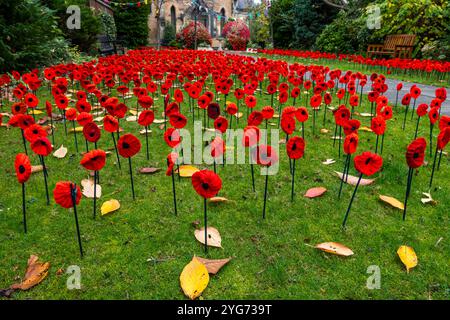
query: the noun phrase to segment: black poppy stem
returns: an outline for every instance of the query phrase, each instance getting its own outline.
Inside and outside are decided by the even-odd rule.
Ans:
[[[216,161],[214,157],[213,162],[213,167],[214,173],[218,173],[216,171]]]
[[[435,169],[437,157],[438,151],[438,147],[436,147],[436,149],[434,157],[432,172],[430,179],[429,188],[431,189],[433,181]]]
[[[296,161],[295,161],[296,159],[293,160],[292,169],[292,177],[291,194],[291,201],[294,201],[294,189],[295,173]]]
[[[26,209],[25,192],[25,183],[22,183],[22,205],[23,217],[24,233],[27,233],[27,226],[26,213]]]
[[[71,185],[71,194],[74,212],[74,214],[76,225],[77,234],[79,247],[80,253],[81,258],[83,258],[83,251],[80,233],[78,218],[76,207],[76,203],[77,191],[76,185]]]
[[[348,175],[349,166],[350,162],[350,154],[347,154],[344,166],[344,168],[341,179],[340,187],[338,197],[338,199],[340,199],[342,191],[344,180],[346,180],[346,175]]]
[[[339,158],[341,157],[341,153],[342,137],[342,126],[339,126],[339,144],[338,151],[339,149],[338,154]]]
[[[21,131],[22,138],[24,149],[26,155],[28,155],[27,149],[26,142],[24,134],[24,130],[22,128]]]
[[[53,120],[53,115],[51,114],[50,118],[51,132],[52,140],[52,144],[55,145],[54,131]],[[75,132],[74,133],[75,135]]]
[[[93,207],[93,218],[96,219],[96,207],[97,189],[97,183],[98,171],[94,171],[94,190]]]
[[[414,138],[415,139],[417,138],[418,130],[420,119],[421,117],[418,116],[416,126]]]
[[[207,200],[208,199],[204,198],[204,230],[205,244],[204,242],[205,253],[207,253],[208,252],[207,243],[208,236],[207,231]]]
[[[129,164],[129,170],[131,183],[132,191],[133,200],[135,200],[134,182],[133,178],[132,167],[131,157],[128,158]]]
[[[66,111],[64,108],[63,113],[63,119],[65,131],[65,132],[66,137],[68,133],[67,129],[66,118]]]
[[[304,137],[305,133],[303,132],[305,132],[304,127],[304,122],[302,122],[302,138],[305,139]]]
[[[378,154],[378,149],[379,139],[379,135],[377,135],[376,139],[375,154]]]
[[[439,159],[437,169],[437,171],[439,171],[442,157],[443,151],[444,150],[440,150],[439,155]]]
[[[268,180],[269,174],[268,176],[268,171],[267,169],[265,180],[264,198],[263,211],[263,219],[265,219],[266,211],[267,192],[268,186]]]
[[[121,164],[119,155],[116,142],[115,136],[113,132],[111,133],[112,137],[112,138],[114,145],[116,155],[119,168],[121,171]]]
[[[177,207],[176,194],[175,181],[173,168],[171,173],[172,179],[172,184],[173,198],[175,214],[177,217]]]
[[[382,134],[381,146],[380,150],[380,154],[383,154],[384,143],[385,137],[385,133]]]
[[[413,169],[411,168],[409,168],[408,176],[407,181],[406,195],[405,196],[404,204],[403,221],[405,221],[406,217],[407,207],[407,203],[409,196],[411,188],[412,181],[413,175]]]
[[[432,144],[433,132],[434,124],[431,124],[430,122],[430,157],[432,157]]]
[[[404,132],[405,129],[407,115],[409,108],[409,103],[406,107],[404,115],[404,118],[402,128]]]
[[[314,107],[313,112],[313,125],[312,130],[313,128],[312,132],[313,130],[313,136],[315,136],[315,130],[316,114],[316,110]]]
[[[89,152],[89,147],[88,142],[85,138],[85,141],[86,153]]]
[[[324,113],[323,122],[323,126],[325,126],[326,121],[327,107],[325,104],[324,109]]]
[[[335,147],[336,142],[336,138],[337,134],[338,125],[336,122],[335,126],[334,135],[333,143],[333,147]]]
[[[342,226],[344,229],[348,218],[348,216],[350,212],[352,204],[354,199],[363,174],[361,173],[359,177],[353,193],[346,213],[342,224]]]
[[[79,152],[78,145],[77,137],[75,127],[75,121],[72,121],[73,132],[74,138],[74,140],[77,154]],[[52,131],[53,133],[53,130]],[[53,137],[53,134],[52,135]]]
[[[43,167],[44,180],[46,192],[47,205],[49,205],[50,204],[49,195],[48,187],[47,178],[48,175],[47,170],[44,159],[44,156],[39,156],[41,160],[41,163]]]
[[[149,150],[148,135],[148,126],[145,126],[145,130],[146,144],[146,155],[148,161],[149,159]]]

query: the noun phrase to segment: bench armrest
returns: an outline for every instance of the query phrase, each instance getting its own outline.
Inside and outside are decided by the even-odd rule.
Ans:
[[[368,44],[367,52],[372,51],[382,51],[384,45],[380,44]]]

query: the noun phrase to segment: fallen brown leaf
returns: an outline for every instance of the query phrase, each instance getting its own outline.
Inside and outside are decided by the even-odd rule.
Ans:
[[[215,247],[222,248],[221,243],[221,237],[219,232],[216,228],[212,227],[208,227],[207,230],[207,237],[208,237],[207,241],[207,245],[210,246]],[[197,240],[203,244],[205,244],[205,236],[204,227],[200,229],[196,229],[194,233]]]
[[[354,254],[353,251],[344,245],[336,242],[324,242],[326,243],[321,243],[316,245],[315,248],[330,253],[342,256],[349,256]]]
[[[313,198],[318,197],[324,194],[327,190],[326,188],[322,187],[315,187],[308,190],[307,191],[304,196],[305,197],[309,198]]]
[[[139,170],[139,173],[144,174],[152,174],[157,172],[161,170],[161,168],[148,167],[144,167]]]
[[[347,183],[348,184],[356,186],[354,185],[356,185],[359,178],[351,175],[348,175],[348,178],[343,181]],[[369,185],[373,183],[376,180],[372,179],[366,179],[362,178],[360,182],[360,185],[363,186]],[[341,179],[342,179],[343,173],[335,171],[336,175]]]
[[[231,260],[231,258],[221,259],[216,259],[212,260],[199,257],[195,257],[197,256],[193,257],[195,258],[200,262],[204,264],[209,274],[216,274],[219,270]]]

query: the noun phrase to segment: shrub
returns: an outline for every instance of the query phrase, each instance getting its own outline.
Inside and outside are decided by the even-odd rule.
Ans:
[[[166,25],[163,32],[163,36],[161,42],[162,45],[165,46],[169,46],[175,39],[176,41],[176,32],[175,27],[171,24],[166,24]]]
[[[0,14],[0,73],[15,69],[20,71],[54,63],[59,63],[67,58],[67,44],[61,36],[61,32],[58,28],[56,19],[53,11],[44,6],[37,0],[17,0],[13,1],[0,1],[0,12],[8,14]]]
[[[227,42],[233,50],[245,50],[248,42],[250,39],[250,31],[247,25],[241,20],[232,21],[227,23],[224,27],[222,32],[222,36],[226,38]]]
[[[138,7],[130,7],[125,10],[118,6],[114,13],[114,18],[117,30],[117,36],[125,41],[125,45],[130,48],[135,48],[141,46],[146,46],[148,43],[148,25],[149,5]],[[125,1],[121,0],[121,2],[130,2],[130,0]]]
[[[107,36],[108,38],[113,40],[116,39],[117,35],[117,30],[113,16],[108,14],[102,11],[99,15],[101,22],[102,27],[101,29],[103,34]]]
[[[176,36],[177,41],[182,44],[186,48],[190,48],[190,49],[194,48],[195,40],[195,22],[191,22],[180,31]],[[197,46],[200,46],[201,44],[212,45],[212,40],[211,36],[205,26],[199,22],[197,22]]]

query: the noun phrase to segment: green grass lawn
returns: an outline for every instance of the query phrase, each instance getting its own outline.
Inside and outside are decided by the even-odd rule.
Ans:
[[[449,76],[436,71],[430,72],[425,72],[413,70],[409,70],[391,69],[391,74],[389,74],[386,67],[364,65],[337,59],[333,60],[329,59],[313,59],[297,57],[291,57],[276,55],[259,54],[256,56],[260,56],[276,60],[284,60],[290,63],[298,62],[307,65],[320,65],[327,66],[331,69],[339,69],[345,71],[349,70],[353,72],[361,72],[369,75],[374,72],[383,74],[389,78],[396,79],[403,81],[413,82],[441,87],[448,87],[450,84],[450,80]]]
[[[49,275],[42,283],[26,292],[15,292],[14,299],[185,299],[179,284],[179,276],[184,266],[196,255],[213,259],[233,257],[232,261],[211,278],[208,286],[201,296],[205,299],[450,299],[449,263],[450,259],[449,224],[450,191],[448,158],[444,156],[431,193],[438,205],[423,205],[420,200],[422,192],[427,192],[431,168],[430,163],[415,173],[406,221],[402,222],[402,212],[378,201],[379,194],[393,196],[403,201],[408,170],[404,155],[407,145],[413,140],[415,123],[409,121],[405,132],[400,129],[402,116],[399,107],[388,127],[383,154],[384,164],[382,172],[375,175],[376,181],[373,185],[360,187],[346,229],[340,227],[354,187],[345,185],[341,201],[337,197],[339,181],[332,171],[342,171],[344,158],[339,158],[331,137],[335,128],[329,111],[327,124],[322,126],[322,110],[317,116],[317,130],[326,127],[332,132],[312,137],[310,120],[306,125],[306,155],[296,164],[296,202],[290,202],[290,181],[289,166],[284,144],[280,146],[281,161],[279,174],[270,177],[267,217],[262,219],[264,176],[256,175],[256,193],[251,192],[250,165],[226,165],[217,169],[224,183],[220,195],[233,201],[208,206],[209,224],[221,232],[223,249],[211,248],[205,257],[203,246],[194,237],[194,220],[203,221],[203,201],[192,188],[190,179],[177,180],[178,216],[174,216],[170,177],[165,176],[166,157],[170,150],[163,141],[163,131],[152,124],[150,161],[146,160],[144,147],[133,160],[137,200],[132,200],[126,160],[122,159],[122,171],[118,170],[113,153],[100,175],[103,194],[98,206],[113,197],[121,202],[121,209],[108,216],[92,218],[92,199],[83,198],[78,208],[85,257],[81,259],[78,251],[73,213],[56,205],[52,199],[50,206],[46,206],[43,173],[34,173],[27,184],[28,234],[23,233],[21,205],[21,189],[16,180],[13,165],[15,154],[24,151],[19,130],[0,128],[0,176],[0,288],[6,288],[24,275],[27,260],[32,253],[51,263]],[[57,123],[55,150],[62,144],[70,149],[65,159],[48,158],[50,193],[58,180],[71,180],[79,183],[89,175],[79,164],[81,156],[76,154],[72,134],[65,136],[62,123]],[[311,246],[326,241],[342,242],[356,253],[346,258],[321,252]],[[401,244],[413,247],[418,256],[419,265],[408,273],[395,252]],[[56,275],[59,268],[65,270],[71,265],[81,266],[81,290],[67,290],[67,274]],[[381,270],[381,290],[366,289],[367,268],[377,264]],[[361,131],[358,153],[374,149],[375,139],[372,133]],[[329,190],[320,198],[308,199],[302,196],[310,187],[323,186]],[[136,171],[143,166],[154,166],[164,169],[153,175],[141,175]],[[107,149],[113,147],[110,135],[103,132],[98,148]],[[139,124],[122,121],[125,131],[138,134]],[[258,108],[271,103],[269,97],[258,95]],[[424,119],[420,133],[428,139],[428,120]],[[337,159],[336,163],[328,166],[321,163],[328,158]],[[161,118],[162,98],[157,103],[157,118]],[[359,118],[363,125],[369,125],[370,118]],[[32,156],[32,164],[38,164],[38,157]],[[364,104],[360,111],[369,111],[369,106]],[[80,149],[85,149],[79,133]],[[352,165],[350,174],[357,175]],[[432,162],[427,152],[426,161]],[[144,137],[140,137],[145,147]]]

